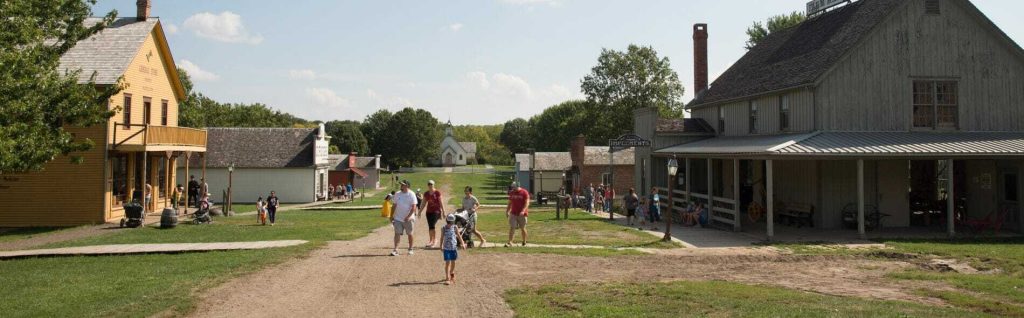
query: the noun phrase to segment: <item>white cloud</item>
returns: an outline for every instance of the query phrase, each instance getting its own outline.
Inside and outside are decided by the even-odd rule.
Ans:
[[[377,95],[376,91],[375,91],[371,89],[367,89],[367,94],[368,98],[372,99],[376,99],[378,95]]]
[[[164,32],[168,35],[173,35],[177,33],[179,29],[176,25],[169,23],[167,23],[167,24],[163,26]]]
[[[477,71],[473,71],[475,72],[470,72],[466,74],[466,78],[483,89],[487,89],[491,86],[487,78],[487,74],[483,72]]]
[[[513,96],[522,97],[528,99],[533,97],[533,91],[529,83],[522,78],[517,76],[503,73],[497,73],[491,76],[491,80],[493,84],[492,90],[497,93],[509,96]]]
[[[205,70],[201,68],[197,65],[188,60],[181,59],[177,64],[178,66],[186,71],[192,80],[199,81],[215,81],[219,79],[218,75],[211,72]]]
[[[306,96],[315,103],[321,106],[334,107],[346,107],[351,103],[346,99],[337,95],[333,90],[325,88],[306,88]]]
[[[263,37],[258,34],[250,34],[244,25],[240,15],[227,11],[217,14],[206,12],[198,13],[187,18],[183,23],[184,28],[191,30],[197,36],[217,41],[231,43],[259,44],[263,41]]]
[[[461,30],[464,26],[462,23],[455,23],[445,27],[449,30],[453,32],[457,32]]]
[[[313,80],[317,78],[317,74],[312,70],[306,69],[298,70],[289,70],[289,78],[297,80]]]

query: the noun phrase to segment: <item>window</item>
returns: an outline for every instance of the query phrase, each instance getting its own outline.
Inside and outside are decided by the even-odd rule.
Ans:
[[[147,125],[151,124],[151,99],[148,97],[144,97],[143,103],[144,109],[143,108],[144,114],[144,123]]]
[[[718,132],[719,134],[723,134],[725,129],[725,111],[724,107],[719,107],[718,110]]]
[[[168,125],[168,101],[166,100],[161,100],[161,125],[166,126]]]
[[[127,156],[123,154],[115,155],[110,158],[111,170],[112,175],[110,180],[112,192],[112,206],[121,206],[127,198],[128,171]]]
[[[780,131],[788,131],[790,127],[789,118],[789,108],[788,95],[781,95],[779,99],[779,127]]]
[[[131,115],[132,99],[131,101],[132,96],[129,94],[124,94],[123,116],[123,125],[124,123],[123,129],[130,129],[131,121]]]
[[[954,129],[958,128],[958,86],[956,81],[914,81],[913,86],[913,128],[941,129]]]
[[[934,15],[938,15],[941,14],[941,2],[938,0],[925,0],[925,10],[926,14]]]
[[[1018,179],[1016,173],[1005,173],[1003,176],[1004,185],[1003,186],[1003,191],[1004,193],[1003,198],[1005,201],[1016,202],[1018,201]]]
[[[752,100],[748,102],[749,108],[749,134],[757,134],[758,112],[758,104]]]
[[[605,185],[607,185],[612,184],[611,179],[611,175],[608,173],[603,173],[601,177],[602,182],[601,183]]]
[[[173,186],[167,182],[167,178],[166,174],[167,170],[167,162],[165,158],[158,158],[155,164],[157,167],[157,179],[156,186],[160,187],[158,195],[159,198],[165,198],[168,190],[173,188]]]

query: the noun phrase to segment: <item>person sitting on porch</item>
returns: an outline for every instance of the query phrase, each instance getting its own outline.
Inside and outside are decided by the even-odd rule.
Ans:
[[[690,204],[686,211],[683,215],[683,221],[684,225],[689,226],[695,226],[701,224],[700,219],[702,214],[704,210],[703,203],[698,202],[694,204]]]

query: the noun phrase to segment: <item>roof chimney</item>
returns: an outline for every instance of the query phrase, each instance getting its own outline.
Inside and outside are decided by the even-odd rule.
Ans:
[[[356,162],[357,152],[350,152],[350,153],[347,159],[348,159],[348,166],[351,168],[356,166]]]
[[[707,24],[699,23],[694,25],[693,29],[694,51],[694,93],[695,95],[700,93],[708,88],[708,61],[707,38],[708,40]]]
[[[137,0],[136,4],[137,6],[137,12],[136,19],[139,21],[146,21],[149,17],[151,5],[151,0]]]

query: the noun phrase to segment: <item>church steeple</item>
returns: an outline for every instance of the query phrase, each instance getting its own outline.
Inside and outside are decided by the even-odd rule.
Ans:
[[[446,125],[445,132],[447,137],[448,136],[453,136],[453,127],[451,123],[450,119],[449,119]]]

